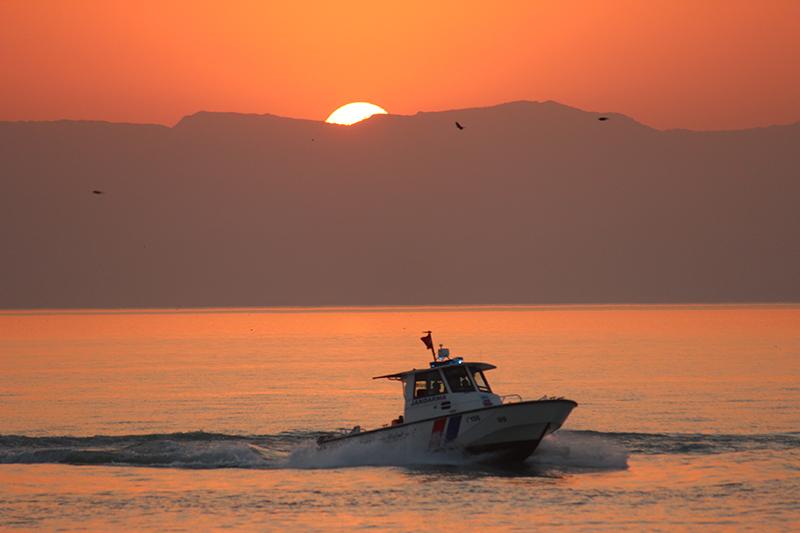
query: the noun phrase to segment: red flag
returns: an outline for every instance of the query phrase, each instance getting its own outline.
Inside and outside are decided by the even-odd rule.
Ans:
[[[432,340],[431,333],[432,332],[428,331],[426,336],[421,338],[421,339],[428,349],[429,349],[433,351],[434,349]]]
[[[436,353],[433,344],[431,333],[431,331],[428,331],[426,336],[421,338],[421,339],[428,349],[430,349],[433,355],[433,358],[435,362],[436,360]]]

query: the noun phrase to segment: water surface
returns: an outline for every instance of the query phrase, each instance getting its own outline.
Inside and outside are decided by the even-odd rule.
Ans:
[[[344,530],[359,529],[435,531],[443,528],[515,530],[575,528],[603,531],[639,530],[791,530],[800,518],[800,306],[551,307],[331,309],[274,309],[78,312],[3,312],[0,320],[0,530],[100,530]],[[402,449],[363,447],[324,453],[314,449],[314,436],[342,427],[381,427],[403,411],[399,384],[370,377],[421,367],[431,359],[419,337],[427,330],[454,355],[498,365],[486,375],[495,392],[535,399],[545,395],[567,397],[580,403],[561,431],[546,440],[526,465],[511,469],[485,466],[460,457],[411,455]]]

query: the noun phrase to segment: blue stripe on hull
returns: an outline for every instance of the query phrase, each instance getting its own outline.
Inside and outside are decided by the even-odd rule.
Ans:
[[[444,442],[447,443],[452,441],[456,439],[458,435],[462,418],[462,415],[451,417],[448,421]]]

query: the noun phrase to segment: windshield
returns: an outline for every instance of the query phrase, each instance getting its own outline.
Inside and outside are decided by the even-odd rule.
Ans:
[[[479,391],[483,392],[487,392],[492,393],[488,383],[485,378],[483,372],[472,368],[472,373]]]
[[[451,391],[455,393],[458,392],[473,392],[475,389],[465,367],[461,366],[450,366],[443,369],[446,378]]]

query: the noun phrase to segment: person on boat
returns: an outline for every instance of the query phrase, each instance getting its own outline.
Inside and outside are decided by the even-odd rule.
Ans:
[[[393,426],[401,424],[405,423],[404,422],[404,417],[405,416],[401,415],[396,419],[392,420],[392,421],[391,425]]]

